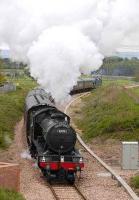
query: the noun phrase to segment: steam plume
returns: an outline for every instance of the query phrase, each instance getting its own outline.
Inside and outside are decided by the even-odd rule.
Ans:
[[[99,68],[105,55],[109,55],[117,49],[125,38],[136,30],[139,24],[138,20],[139,14],[139,0],[83,0],[73,0],[69,1],[65,0],[24,0],[20,1],[16,0],[0,0],[0,44],[5,43],[10,47],[12,56],[13,59],[20,60],[28,63],[30,67],[31,75],[34,76],[43,87],[50,92],[57,101],[61,101],[67,97],[70,90],[76,82],[81,72],[88,73],[92,70]]]

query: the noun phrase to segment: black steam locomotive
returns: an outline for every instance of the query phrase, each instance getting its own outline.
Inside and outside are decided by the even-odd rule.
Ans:
[[[41,170],[49,182],[53,179],[66,179],[69,183],[74,183],[75,179],[75,175],[77,171],[81,171],[84,166],[83,159],[79,153],[77,149],[75,149],[76,137],[76,133],[70,125],[70,119],[67,115],[60,111],[55,107],[54,102],[50,94],[46,93],[43,89],[37,88],[28,93],[26,98],[25,105],[25,120],[26,126],[27,140],[30,150],[31,156],[37,159],[38,165]]]

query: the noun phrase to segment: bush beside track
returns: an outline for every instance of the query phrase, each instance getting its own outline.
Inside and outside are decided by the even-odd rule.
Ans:
[[[133,186],[133,188],[138,195],[139,195],[139,174],[136,175],[134,175],[130,180],[130,184],[132,188]]]
[[[25,200],[22,195],[18,193],[13,191],[8,191],[10,190],[0,188],[0,200]]]
[[[21,117],[23,113],[24,105],[24,99],[28,91],[33,88],[36,84],[32,79],[28,78],[23,78],[25,79],[19,79],[13,82],[17,83],[17,89],[15,92],[11,92],[4,94],[0,94],[0,148],[5,148],[9,146],[11,142],[14,137],[14,127],[16,123]]]
[[[139,127],[139,120],[138,116],[139,110],[139,105],[132,96],[127,93],[127,91],[119,84],[113,83],[111,84],[107,84],[96,90],[91,93],[91,95],[82,98],[82,110],[74,111],[76,112],[75,121],[76,125],[81,129],[82,129],[84,134],[84,138],[88,140],[95,137],[100,137],[104,139],[112,138],[120,140],[139,140],[139,133],[138,135]]]

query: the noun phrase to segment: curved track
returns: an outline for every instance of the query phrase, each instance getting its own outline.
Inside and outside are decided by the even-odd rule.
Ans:
[[[98,157],[84,142],[81,138],[77,132],[77,137],[79,142],[83,147],[93,158],[97,160],[100,164],[101,165],[110,173],[112,178],[118,181],[118,185],[124,187],[125,190],[130,196],[133,200],[139,200],[139,198],[127,183],[117,174],[114,170],[101,160],[102,159]],[[72,100],[66,107],[64,111],[66,114],[68,109],[75,101],[76,101],[80,98],[89,94],[89,92],[84,94],[83,94]]]

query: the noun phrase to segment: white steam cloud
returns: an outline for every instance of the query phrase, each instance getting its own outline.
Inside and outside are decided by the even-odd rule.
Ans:
[[[31,160],[32,159],[30,154],[28,150],[24,150],[21,154],[21,158]]]
[[[65,26],[60,26],[58,27],[53,27],[48,30],[44,31],[40,37],[39,37],[38,41],[33,44],[29,51],[28,56],[31,62],[31,73],[34,77],[38,79],[39,84],[43,86],[43,87],[47,86],[53,95],[57,99],[63,99],[76,83],[76,81],[80,74],[80,71],[85,72],[90,72],[91,69],[97,69],[101,64],[102,57],[98,50],[95,46],[88,38],[88,37],[84,35],[79,31],[73,27]]]
[[[10,48],[13,59],[24,61],[29,63],[31,75],[36,78],[39,84],[52,94],[57,101],[61,101],[67,97],[70,90],[76,82],[81,72],[87,73],[100,67],[104,56],[110,54],[116,50],[125,38],[136,30],[139,25],[139,1],[137,0],[75,0],[66,1],[68,0],[24,0],[20,1],[16,0],[0,0],[0,44],[6,43]]]

